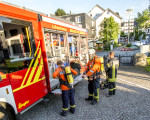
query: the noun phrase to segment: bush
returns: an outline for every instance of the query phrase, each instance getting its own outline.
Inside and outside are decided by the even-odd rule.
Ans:
[[[113,47],[115,48],[119,46],[115,41]]]
[[[131,47],[133,45],[131,44],[127,44],[126,47]]]
[[[150,66],[146,66],[145,69],[147,72],[150,72]]]
[[[102,49],[99,45],[98,50],[102,50]]]

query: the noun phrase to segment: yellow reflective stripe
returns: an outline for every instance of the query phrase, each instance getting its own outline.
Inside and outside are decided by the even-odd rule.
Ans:
[[[113,89],[109,89],[109,91],[113,91]]]
[[[69,109],[67,108],[62,108],[62,110],[67,111]]]
[[[22,89],[27,87],[37,82],[32,82],[33,83],[28,84],[30,85],[25,85],[22,87],[16,88],[18,89],[13,90],[13,92],[15,92]],[[46,78],[44,77],[40,79],[37,81],[38,82],[41,81]]]
[[[28,69],[25,76],[21,85],[21,88],[23,86],[25,81],[27,77],[31,67],[34,61],[34,59],[32,59]],[[40,43],[39,41],[38,46],[34,55],[35,57],[36,55],[40,45]]]
[[[34,66],[36,67],[33,67],[27,82],[26,84],[29,85],[31,81],[37,67],[39,60],[38,59],[40,58],[41,54],[41,48],[38,55],[38,56],[35,61]]]
[[[107,63],[107,66],[110,67],[109,63]]]
[[[94,94],[89,94],[89,96],[94,96]]]
[[[76,105],[70,105],[71,108],[75,108]]]
[[[113,88],[114,91],[116,88]]]
[[[32,52],[31,47],[29,36],[28,29],[26,26],[26,31],[28,42],[29,47],[30,51],[30,53],[29,57],[31,57]]]
[[[109,78],[108,81],[111,82],[115,82],[116,80],[116,78],[111,78],[113,79]]]
[[[115,65],[113,65],[112,68],[112,78],[115,78]]]
[[[97,90],[97,96],[94,96],[94,99],[95,97],[98,103],[99,100],[99,87]]]
[[[40,65],[38,69],[34,78],[33,82],[37,82],[38,81],[42,71],[43,65],[41,65]],[[43,63],[43,62],[42,58],[40,61],[41,64]]]

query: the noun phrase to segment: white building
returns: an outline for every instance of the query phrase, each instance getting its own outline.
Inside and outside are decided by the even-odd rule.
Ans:
[[[134,21],[135,23],[134,19],[129,20],[131,21],[127,20],[123,22],[122,21],[121,27],[121,31],[123,31],[127,36],[129,32],[130,33],[134,32]]]
[[[95,21],[96,19],[96,34],[97,38],[101,37],[99,36],[99,32],[101,28],[100,25],[104,19],[104,18],[108,18],[112,16],[117,23],[119,23],[120,27],[121,25],[121,23],[122,19],[119,14],[120,13],[116,13],[109,9],[109,8],[105,10],[106,9],[104,9],[98,5],[95,5],[88,13],[88,15],[94,19]]]

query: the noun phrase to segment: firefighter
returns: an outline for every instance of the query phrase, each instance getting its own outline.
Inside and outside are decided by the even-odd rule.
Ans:
[[[99,58],[95,55],[95,51],[94,49],[90,49],[89,52],[89,61],[85,67],[84,73],[85,73],[87,74],[82,76],[83,78],[88,77],[88,88],[89,94],[88,98],[84,99],[87,101],[92,101],[91,104],[93,105],[97,103],[98,103],[99,99],[99,92],[100,76],[101,73],[100,68],[101,64],[100,59],[101,58]]]
[[[113,95],[115,95],[116,91],[116,82],[117,74],[117,70],[119,66],[119,64],[118,60],[114,58],[115,53],[114,52],[110,52],[109,55],[109,57],[107,63],[105,71],[106,69],[106,76],[108,83],[108,87],[109,93],[105,96],[109,97]]]
[[[53,74],[53,77],[56,78],[58,77],[60,81],[62,92],[62,100],[63,104],[62,111],[60,115],[65,116],[66,116],[68,111],[68,107],[69,103],[70,103],[70,112],[74,114],[75,112],[75,105],[74,94],[74,90],[72,86],[70,86],[67,80],[67,78],[65,74],[65,67],[63,66],[63,62],[60,60],[58,61],[57,62],[58,67]],[[77,72],[71,68],[71,70],[72,74],[77,75]],[[70,99],[70,102],[69,101]]]

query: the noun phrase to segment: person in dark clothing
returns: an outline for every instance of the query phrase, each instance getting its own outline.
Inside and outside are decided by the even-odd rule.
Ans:
[[[66,67],[63,66],[63,62],[59,60],[60,61],[57,61],[58,68],[57,68],[53,74],[53,77],[56,78],[58,77],[60,81],[62,92],[62,99],[63,105],[61,114],[62,116],[66,116],[68,111],[69,102],[70,100],[70,111],[71,113],[75,113],[75,106],[74,93],[74,89],[69,86],[67,80],[66,75],[65,77],[65,72],[64,68]],[[72,74],[77,75],[77,72],[71,68],[71,70]]]
[[[109,56],[106,67],[105,72],[106,70],[106,80],[108,83],[108,87],[109,93],[105,96],[109,97],[113,95],[115,95],[116,91],[116,84],[117,74],[117,70],[119,66],[119,61],[118,60],[114,58],[115,53],[114,52],[110,52],[109,55]]]

